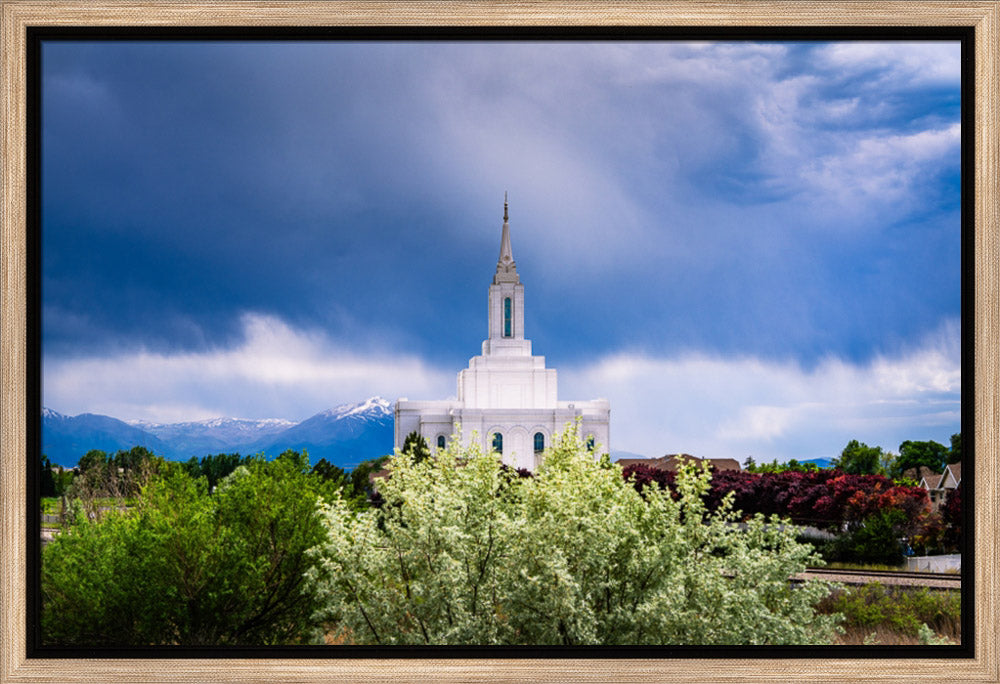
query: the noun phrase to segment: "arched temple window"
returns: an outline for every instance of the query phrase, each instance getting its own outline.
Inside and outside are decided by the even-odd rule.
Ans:
[[[595,447],[595,439],[593,435],[589,435],[586,441],[587,450],[592,452]]]
[[[511,298],[507,297],[504,300],[504,337],[512,337],[512,303]]]
[[[446,439],[444,435],[439,435],[437,439],[437,445],[438,449],[444,449],[446,445]]]
[[[503,453],[503,438],[500,432],[494,434],[492,444],[493,450],[501,454]]]
[[[534,451],[536,454],[544,451],[545,446],[544,442],[545,440],[543,433],[537,432],[534,436]]]

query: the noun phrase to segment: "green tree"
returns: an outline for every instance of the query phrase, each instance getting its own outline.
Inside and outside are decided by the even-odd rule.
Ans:
[[[155,531],[140,524],[139,518],[113,510],[96,522],[90,522],[86,515],[78,515],[75,524],[68,526],[42,549],[42,637],[45,644],[93,646],[169,643],[164,618],[169,612],[169,590],[161,576],[165,569],[153,568],[162,559],[161,546],[155,543]],[[138,578],[147,578],[146,587]],[[202,520],[197,515],[192,520]]]
[[[155,457],[153,453],[144,446],[135,446],[128,450],[119,450],[111,459],[113,465],[124,471],[135,470],[139,470],[148,462],[152,461]]]
[[[126,498],[137,496],[142,487],[154,473],[159,471],[165,467],[165,460],[155,455],[144,446],[135,446],[128,450],[120,450],[108,461],[108,495],[117,497]]]
[[[124,505],[127,499],[137,496],[143,485],[156,473],[171,467],[162,457],[156,456],[145,447],[137,446],[127,450],[120,450],[112,456],[101,450],[90,450],[80,459],[72,485],[67,492],[68,497],[79,500],[90,517],[99,517],[103,508],[107,508],[109,504],[101,499],[118,499],[118,505]]]
[[[135,510],[115,511],[92,523],[84,515],[42,550],[42,630],[45,643],[67,645],[250,645],[289,644],[315,641],[321,637],[309,597],[302,592],[305,572],[314,561],[305,552],[324,538],[316,506],[319,499],[333,497],[334,485],[309,473],[308,460],[302,453],[286,452],[272,461],[257,457],[238,467],[210,493],[206,477],[192,478],[179,467],[153,477],[143,489]]]
[[[769,463],[763,462],[758,464],[749,459],[749,463],[745,463],[743,470],[747,472],[760,474],[765,473],[804,472],[814,472],[820,469],[815,463],[805,463],[792,459],[784,463],[779,463],[776,459]]]
[[[318,461],[309,472],[314,476],[322,479],[335,489],[339,490],[341,494],[350,504],[352,508],[357,509],[363,508],[366,504],[367,494],[365,490],[358,491],[354,485],[351,477],[346,471],[323,458]]]
[[[960,463],[962,460],[962,444],[961,433],[956,433],[951,435],[950,440],[950,449],[947,457],[947,461],[949,464],[956,463]]]
[[[338,482],[345,481],[349,479],[346,471],[338,466],[329,462],[327,459],[323,458],[312,466],[311,473],[325,480]]]
[[[403,452],[412,455],[414,459],[418,462],[422,461],[430,456],[430,450],[426,440],[423,436],[419,435],[416,431],[413,431],[405,437],[401,450]]]
[[[904,560],[903,549],[900,539],[904,536],[907,519],[905,513],[898,509],[885,509],[875,513],[867,518],[855,529],[830,542],[827,549],[827,555],[831,560],[892,565],[902,564]]]
[[[898,456],[898,455],[890,451],[883,451],[879,459],[879,468],[878,473],[888,476],[895,471],[895,462]]]
[[[96,519],[99,514],[99,499],[108,495],[111,468],[107,454],[102,450],[93,449],[87,452],[81,457],[76,468],[77,472],[67,493],[68,499],[76,501],[82,512],[92,519]]]
[[[833,465],[847,473],[854,474],[875,474],[879,472],[883,456],[883,451],[881,447],[871,447],[856,440],[851,440],[845,447],[838,458],[834,459]]]
[[[702,503],[711,475],[689,463],[677,475],[678,500],[667,491],[650,486],[641,495],[608,458],[595,459],[573,427],[555,441],[532,478],[523,478],[474,447],[461,448],[456,440],[433,458],[419,461],[404,451],[390,461],[391,476],[379,486],[386,505],[353,515],[340,499],[322,507],[326,536],[314,551],[320,562],[308,571],[309,584],[317,599],[319,612],[338,633],[356,643],[485,644],[736,644],[825,643],[832,638],[838,617],[815,614],[814,605],[831,590],[829,584],[808,582],[792,590],[787,578],[818,559],[810,546],[796,543],[792,529],[756,515],[743,529],[732,524],[731,497],[713,514]]]
[[[45,497],[53,497],[58,496],[57,485],[58,478],[53,473],[53,467],[46,454],[41,454],[39,486],[40,496]]]
[[[942,472],[947,462],[949,449],[943,445],[934,441],[913,441],[907,440],[900,445],[899,454],[893,465],[893,476],[900,476],[909,469],[925,466],[938,473]]]
[[[189,475],[196,478],[203,476],[207,478],[209,490],[213,490],[222,479],[231,473],[239,466],[247,464],[252,458],[251,456],[244,457],[237,453],[221,453],[213,455],[206,455],[200,459],[193,457],[184,463],[183,467]]]
[[[392,456],[384,455],[377,458],[363,461],[350,472],[350,482],[355,492],[367,498],[372,496],[373,492],[373,488],[370,479],[371,474],[378,472],[384,468]]]
[[[103,450],[93,449],[85,453],[78,462],[78,468],[81,474],[83,474],[93,469],[105,466],[108,462],[108,456]]]

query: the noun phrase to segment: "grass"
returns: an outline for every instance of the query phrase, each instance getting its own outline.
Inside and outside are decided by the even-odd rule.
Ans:
[[[821,602],[817,609],[822,613],[841,613],[845,616],[844,631],[837,643],[848,645],[875,643],[883,645],[920,644],[919,633],[921,625],[926,624],[935,634],[944,636],[959,644],[961,640],[961,599],[959,591],[932,591],[927,588],[888,586],[877,583],[836,591]]]
[[[136,497],[132,497],[124,499],[119,499],[112,497],[97,498],[95,502],[99,510],[108,510],[112,509],[127,510],[137,504],[138,500]],[[63,506],[61,498],[57,497],[42,497],[40,501],[41,515],[60,515],[63,511]],[[42,521],[43,528],[60,529],[64,526],[58,521],[50,522]]]
[[[829,562],[822,568],[825,570],[833,570],[837,569],[846,570],[862,570],[885,571],[900,571],[905,569],[905,566],[901,565],[874,564],[866,563],[837,562]]]

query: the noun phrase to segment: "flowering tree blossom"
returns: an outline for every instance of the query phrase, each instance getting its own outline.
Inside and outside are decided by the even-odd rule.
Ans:
[[[337,639],[357,643],[400,644],[829,644],[837,630],[838,615],[818,615],[813,607],[832,590],[829,583],[810,581],[792,588],[788,577],[819,561],[810,546],[797,543],[792,530],[759,515],[735,526],[731,495],[710,512],[702,498],[711,486],[710,473],[685,464],[677,474],[673,496],[669,488],[645,487],[641,494],[606,457],[596,460],[572,425],[547,451],[532,478],[502,467],[496,454],[484,454],[453,439],[446,449],[419,463],[407,454],[397,453],[388,465],[391,474],[377,486],[385,502],[379,509],[353,512],[340,500],[320,506],[327,534],[312,551],[317,562],[306,578],[320,608],[318,615]]]

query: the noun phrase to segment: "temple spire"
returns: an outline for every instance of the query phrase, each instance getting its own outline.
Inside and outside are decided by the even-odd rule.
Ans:
[[[519,282],[519,278],[516,270],[516,265],[512,255],[509,227],[507,192],[505,192],[503,225],[502,226],[501,246],[499,255],[494,283],[505,282]]]

